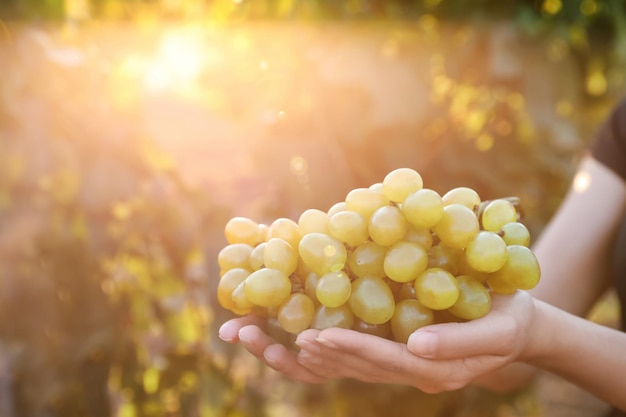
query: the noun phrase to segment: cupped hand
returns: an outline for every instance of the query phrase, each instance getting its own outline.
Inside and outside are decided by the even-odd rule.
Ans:
[[[492,372],[512,362],[523,359],[529,349],[532,336],[531,330],[534,313],[534,303],[531,296],[523,292],[518,292],[512,295],[494,295],[492,309],[488,315],[480,319],[461,323],[446,323],[427,326],[413,333],[406,344],[395,342],[355,331],[335,328],[320,331],[306,330],[299,335],[296,343],[302,348],[297,357],[298,363],[312,373],[324,378],[353,378],[364,382],[402,384],[412,385],[427,393],[435,393],[460,389],[477,378]]]
[[[219,337],[223,340],[229,343],[239,343],[252,354],[268,366],[278,371],[283,373],[290,378],[302,382],[316,384],[326,382],[327,379],[312,372],[301,364],[297,362],[295,351],[289,349],[265,333],[263,327],[264,319],[251,315],[242,317],[229,320],[222,325],[219,330]]]
[[[308,329],[299,334],[295,342],[300,348],[299,353],[288,349],[262,331],[262,319],[250,316],[230,320],[222,325],[218,334],[223,340],[233,343],[239,342],[251,353],[272,368],[295,380],[310,383],[322,383],[330,379],[351,378],[365,382],[410,385],[430,394],[459,389],[476,379],[515,361],[524,359],[531,347],[533,335],[531,330],[534,316],[534,301],[527,293],[519,291],[511,295],[493,295],[491,312],[483,318],[463,323],[446,323],[427,326],[413,333],[406,344],[392,341],[352,330],[333,328],[322,330]]]

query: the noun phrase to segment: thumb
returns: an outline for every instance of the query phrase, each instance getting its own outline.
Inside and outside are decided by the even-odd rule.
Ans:
[[[407,342],[407,349],[417,356],[430,359],[455,359],[486,355],[508,356],[514,352],[516,328],[515,320],[510,317],[499,315],[461,323],[446,323],[427,326],[415,331],[409,338]]]

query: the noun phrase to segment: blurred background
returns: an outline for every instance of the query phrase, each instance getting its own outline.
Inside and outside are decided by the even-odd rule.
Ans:
[[[349,380],[315,387],[290,382],[216,336],[218,326],[231,316],[216,304],[217,252],[226,244],[222,228],[231,216],[248,216],[261,223],[280,217],[296,219],[307,208],[327,209],[354,188],[378,182],[394,167],[411,167],[421,172],[426,186],[442,193],[456,186],[474,187],[484,199],[515,195],[521,198],[526,223],[535,239],[562,199],[580,156],[626,87],[626,6],[622,0],[406,0],[1,0],[0,5],[0,415],[4,417],[93,417],[452,416],[599,416],[607,405],[548,374],[534,385],[515,393],[493,394],[474,388],[432,396],[407,387],[364,385]],[[610,292],[594,311],[592,319],[615,326],[617,305]]]

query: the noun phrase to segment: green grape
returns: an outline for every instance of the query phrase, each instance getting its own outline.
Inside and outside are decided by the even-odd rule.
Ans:
[[[258,224],[249,218],[243,217],[233,217],[226,223],[224,231],[226,239],[229,244],[242,243],[254,246],[263,241],[263,238],[261,230]]]
[[[309,233],[302,238],[297,249],[301,258],[307,267],[312,271],[321,276],[328,272],[341,270],[345,266],[347,255],[346,247],[338,240],[328,235],[320,233]]]
[[[283,271],[286,275],[290,275],[297,270],[298,263],[298,254],[292,247],[292,246],[283,239],[274,237],[269,239],[266,243],[263,256],[263,260],[265,267]]]
[[[481,282],[470,276],[462,275],[457,277],[459,288],[459,296],[455,304],[447,310],[459,318],[469,320],[477,319],[486,315],[491,309],[491,297],[488,290]]]
[[[491,274],[486,281],[486,283],[493,292],[499,294],[511,294],[516,293],[517,289],[514,285],[510,284],[504,280],[501,276],[495,276]]]
[[[408,224],[401,211],[397,206],[383,206],[375,211],[372,215],[369,221],[368,228],[370,238],[376,243],[382,246],[390,246],[399,241],[405,236],[408,230]]]
[[[270,228],[267,224],[261,223],[259,223],[259,228],[261,237],[261,241],[264,242],[268,239],[269,232],[269,228]]]
[[[464,205],[455,203],[444,207],[444,213],[442,219],[434,226],[434,230],[441,242],[450,247],[455,248],[465,248],[469,243],[475,237],[479,230],[479,223],[473,211]]]
[[[310,327],[316,329],[321,330],[329,328],[341,328],[350,329],[353,327],[355,318],[353,313],[347,304],[337,307],[328,307],[321,305],[317,306],[313,320]]]
[[[349,246],[355,247],[369,239],[368,225],[362,215],[353,211],[346,210],[336,213],[330,218],[328,226],[329,234],[338,240],[345,243]]]
[[[385,276],[384,267],[384,260],[387,250],[388,249],[373,242],[367,242],[357,247],[348,254],[347,262],[349,269],[356,277],[373,276],[381,278]]]
[[[298,231],[301,237],[309,233],[315,232],[328,234],[328,225],[330,217],[326,212],[316,209],[306,209],[300,216],[298,222]]]
[[[408,230],[406,234],[402,240],[416,243],[423,247],[425,250],[429,250],[433,245],[433,238],[430,229],[420,229],[416,228],[409,224]]]
[[[496,199],[487,204],[481,214],[481,222],[483,230],[498,232],[505,224],[517,221],[517,212],[515,206],[510,201],[503,199]]]
[[[319,280],[319,276],[311,271],[305,278],[304,291],[306,295],[313,300],[316,305],[319,304],[319,300],[318,300],[316,295],[317,287]]]
[[[380,278],[370,276],[366,276],[352,281],[352,292],[348,302],[351,310],[357,318],[371,324],[381,324],[390,320],[393,315],[395,307],[395,303],[393,295],[388,285]]]
[[[444,206],[442,198],[436,191],[424,188],[412,193],[403,201],[401,210],[408,222],[415,227],[419,229],[428,229],[434,227],[441,219],[443,215],[443,210]]]
[[[389,248],[385,256],[383,265],[386,276],[392,280],[397,282],[404,283],[415,280],[426,268],[428,264],[428,254],[419,244],[412,242],[400,241]]]
[[[525,246],[519,245],[511,245],[507,247],[508,256],[504,265],[497,271],[492,274],[492,278],[500,279],[505,282],[518,289],[525,290],[529,290],[535,287],[539,282],[541,273],[538,261],[532,250]]]
[[[521,223],[516,221],[517,222],[511,222],[503,225],[501,230],[503,239],[507,245],[515,245],[530,246],[530,233],[525,225]]]
[[[382,194],[368,188],[357,188],[350,191],[345,198],[345,204],[347,210],[355,211],[362,215],[367,222],[372,214],[378,209],[389,204],[389,199]]]
[[[447,309],[453,305],[457,300],[459,296],[459,287],[456,279],[453,275],[441,268],[429,268],[422,273],[414,282],[416,297],[424,306],[434,310],[442,310]]]
[[[338,202],[331,206],[327,213],[329,217],[330,218],[336,214],[337,213],[347,210],[345,201],[340,201],[342,202]]]
[[[371,324],[366,322],[359,319],[355,319],[352,329],[357,331],[361,333],[369,334],[375,336],[387,339],[391,339],[392,336],[391,331],[390,321],[380,324]]]
[[[261,269],[264,265],[264,252],[267,242],[262,242],[252,249],[250,254],[249,261],[251,271],[255,271]]]
[[[383,180],[383,191],[386,197],[391,201],[399,203],[404,201],[408,195],[423,188],[423,180],[419,173],[412,169],[408,168],[398,168],[388,173]]]
[[[460,204],[465,206],[473,211],[480,205],[481,199],[479,195],[476,191],[471,188],[467,187],[458,187],[448,191],[448,192],[443,195],[442,199],[445,206],[456,204]]]
[[[382,182],[378,182],[373,184],[368,187],[369,189],[376,192],[380,194],[384,194],[384,187]]]
[[[407,299],[416,299],[416,295],[414,286],[414,282],[406,282],[408,283],[403,283],[399,290],[396,292],[394,292],[394,296],[396,301],[399,301]]]
[[[434,323],[434,315],[432,310],[424,306],[418,301],[414,299],[406,299],[397,303],[394,314],[390,321],[391,329],[394,340],[401,343],[406,343],[410,335],[415,331],[423,327]]]
[[[321,304],[327,307],[337,307],[347,302],[350,296],[351,290],[351,283],[350,279],[345,272],[341,271],[330,272],[319,277],[316,288],[316,298]]]
[[[249,270],[251,269],[250,262],[250,255],[254,247],[244,243],[233,243],[235,244],[230,244],[221,249],[218,255],[218,264],[221,270],[225,272],[231,269],[238,268],[243,268]]]
[[[244,291],[246,298],[255,305],[263,307],[277,307],[288,297],[291,292],[291,283],[287,275],[282,271],[270,268],[263,268],[250,274],[245,280]]]
[[[496,233],[488,231],[480,231],[472,241],[468,245],[465,251],[467,263],[473,268],[482,272],[495,272],[503,266],[507,259],[507,246],[504,240]]]
[[[255,306],[245,295],[245,289],[244,291],[245,283],[244,279],[233,291],[232,296],[232,300],[239,311],[247,312],[244,314],[248,314]]]
[[[462,250],[451,248],[441,243],[433,246],[428,251],[428,263],[427,268],[441,268],[456,276],[460,272],[460,267],[464,254]]]
[[[300,240],[301,239],[299,230],[298,229],[298,224],[294,221],[290,219],[286,218],[278,218],[272,222],[269,228],[267,236],[267,240],[274,238],[279,238],[285,241],[290,244],[293,248],[297,248]]]
[[[277,319],[281,328],[289,333],[296,334],[308,328],[312,323],[316,308],[314,302],[306,295],[302,293],[293,293],[278,307],[277,314]]]
[[[250,275],[250,271],[242,268],[236,268],[226,271],[219,281],[217,288],[217,298],[220,305],[224,308],[232,311],[238,314],[237,307],[232,298],[232,295],[235,289],[241,283]]]
[[[477,270],[470,265],[467,260],[467,256],[463,255],[461,256],[458,270],[458,272],[452,274],[456,276],[463,275],[468,275],[473,277],[481,282],[485,283],[492,273]]]

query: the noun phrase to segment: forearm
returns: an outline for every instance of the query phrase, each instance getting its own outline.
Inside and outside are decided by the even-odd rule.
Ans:
[[[526,363],[556,374],[564,378],[617,407],[626,410],[626,378],[626,334],[602,325],[596,324],[561,310],[541,301],[535,300],[536,310],[533,335],[527,349],[522,358]]]

